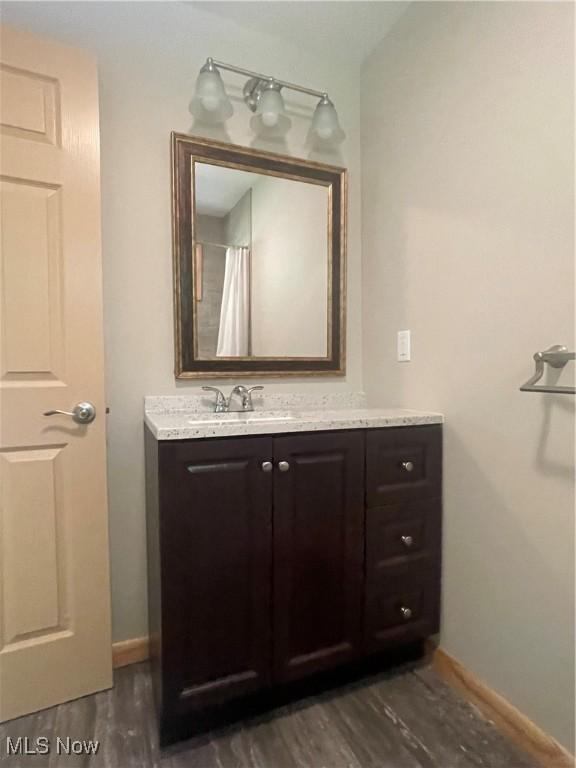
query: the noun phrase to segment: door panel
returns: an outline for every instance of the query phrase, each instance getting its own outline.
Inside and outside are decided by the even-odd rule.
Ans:
[[[1,195],[0,380],[0,720],[8,719],[109,687],[112,683],[107,528],[101,288],[98,111],[96,67],[92,58],[83,53],[3,26],[1,32],[0,191]],[[98,416],[90,425],[78,425],[66,416],[44,417],[46,409],[69,410],[83,399],[93,402]]]
[[[4,547],[4,589],[5,607],[4,626],[6,647],[10,647],[16,642],[67,628],[67,615],[63,585],[58,573],[58,550],[62,548],[60,506],[56,488],[61,482],[61,448],[47,448],[34,451],[7,451],[0,454],[0,460],[3,464],[3,505],[5,516],[3,521]],[[28,558],[23,558],[22,553],[28,550]],[[35,568],[30,568],[30,561],[35,562]]]
[[[2,63],[0,67],[2,82],[0,129],[3,133],[24,139],[43,142],[54,145],[59,141],[61,125],[60,118],[60,105],[59,80],[48,77],[37,71],[28,71]]]
[[[61,225],[61,189],[21,179],[17,182],[6,180],[0,182],[3,266],[1,294],[3,311],[2,326],[4,330],[3,338],[2,373],[4,381],[37,378],[40,373],[46,378],[61,382],[63,374],[64,330],[61,301],[62,253],[59,232]]]
[[[163,511],[161,539],[164,575],[162,589],[163,612],[172,618],[165,626],[163,641],[167,675],[166,706],[178,712],[213,705],[260,688],[269,683],[271,659],[271,632],[272,474],[262,471],[262,463],[272,459],[272,439],[267,437],[165,444],[160,445],[160,505]]]
[[[279,437],[275,439],[274,502],[274,611],[275,675],[277,680],[291,680],[352,660],[360,652],[364,527],[363,491],[364,475],[364,436],[362,432],[331,433]],[[279,470],[279,462],[287,462],[290,468],[285,473]]]

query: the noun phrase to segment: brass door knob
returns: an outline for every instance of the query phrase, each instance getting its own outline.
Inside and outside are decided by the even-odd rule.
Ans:
[[[281,461],[278,463],[278,467],[281,472],[288,472],[290,468],[290,464],[286,461]]]
[[[406,460],[408,461],[403,461],[401,464],[403,470],[407,472],[412,472],[414,468],[414,465],[412,461]]]
[[[261,466],[263,472],[269,473],[272,472],[273,468],[273,463],[269,461],[264,461]]]

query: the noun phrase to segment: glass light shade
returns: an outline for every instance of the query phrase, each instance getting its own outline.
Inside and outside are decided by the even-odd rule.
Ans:
[[[335,107],[327,97],[323,97],[317,106],[314,114],[310,132],[312,138],[325,142],[336,144],[344,140],[345,134],[339,124],[338,116]]]
[[[190,104],[190,111],[196,117],[206,122],[221,122],[229,118],[233,112],[233,108],[229,98],[226,93],[220,74],[215,68],[206,66],[201,69],[196,82],[196,88],[194,96]]]
[[[272,83],[263,89],[259,96],[256,114],[251,120],[251,126],[256,133],[262,133],[268,136],[280,136],[287,132],[291,125],[291,121],[284,113],[284,102],[280,91],[280,87]]]
[[[278,122],[279,118],[284,111],[284,105],[281,93],[278,89],[268,88],[263,91],[258,102],[258,112],[265,127],[273,128]]]

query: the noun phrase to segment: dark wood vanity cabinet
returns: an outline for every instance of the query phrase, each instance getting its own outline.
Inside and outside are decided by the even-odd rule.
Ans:
[[[441,425],[266,436],[158,442],[146,429],[149,596],[151,656],[162,743],[168,743],[184,733],[202,728],[203,717],[233,702],[249,700],[255,694],[347,664],[395,646],[425,638],[438,630],[440,577],[441,505]]]

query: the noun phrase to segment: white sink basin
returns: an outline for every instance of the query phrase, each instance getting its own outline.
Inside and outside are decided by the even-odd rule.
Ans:
[[[217,414],[216,413],[202,414],[195,414],[193,418],[188,419],[188,423],[192,425],[226,425],[243,424],[274,423],[289,422],[299,417],[295,412],[269,412],[233,412]]]

